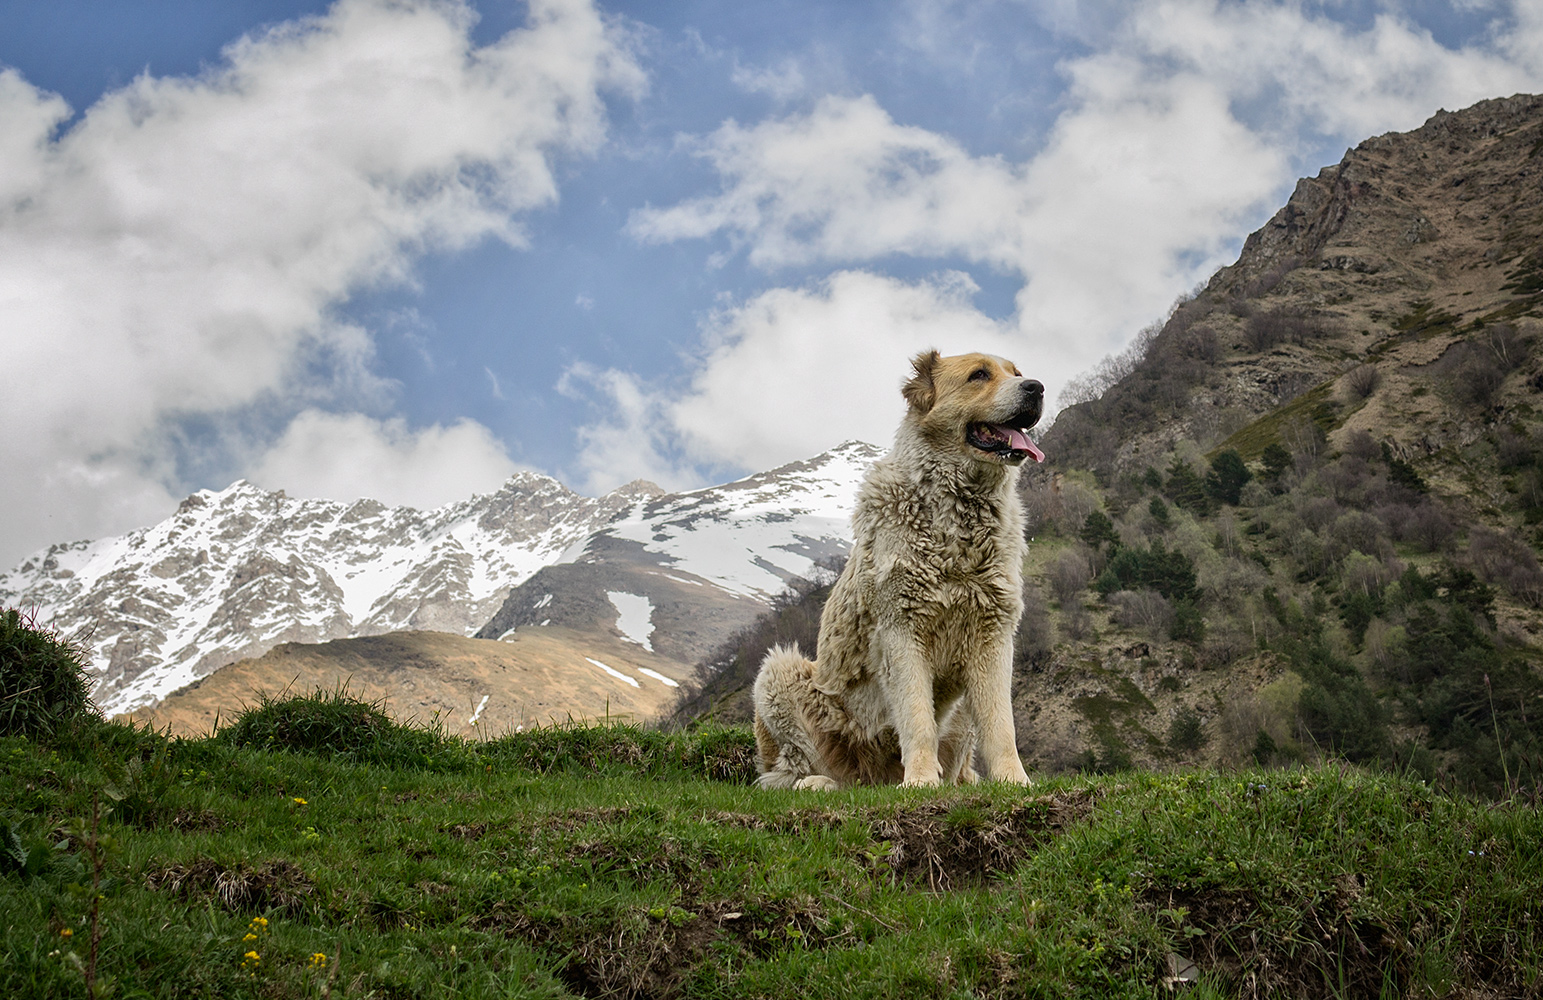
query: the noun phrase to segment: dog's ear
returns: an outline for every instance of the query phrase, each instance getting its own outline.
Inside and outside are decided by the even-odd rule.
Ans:
[[[913,374],[902,387],[902,394],[910,406],[920,414],[927,414],[936,402],[936,391],[934,375],[941,360],[939,352],[934,349],[919,354],[912,360]]]

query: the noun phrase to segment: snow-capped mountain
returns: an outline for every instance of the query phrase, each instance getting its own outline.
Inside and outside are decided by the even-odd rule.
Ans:
[[[38,620],[83,642],[97,674],[93,697],[109,715],[149,705],[221,667],[284,642],[319,642],[412,628],[485,635],[530,578],[548,566],[604,567],[607,553],[633,552],[631,562],[722,600],[744,600],[750,613],[781,589],[786,578],[810,573],[816,559],[846,547],[850,508],[863,472],[881,450],[852,442],[819,457],[723,486],[670,496],[648,483],[632,483],[598,499],[579,496],[548,476],[518,473],[497,492],[426,511],[362,501],[298,500],[245,483],[193,494],[164,522],[114,538],[50,546],[0,577],[0,605],[36,609]],[[627,630],[658,630],[644,586],[621,582],[608,591],[611,629],[628,609]],[[556,595],[547,602],[548,617],[570,613]],[[643,607],[650,622],[634,625]]]
[[[610,630],[683,663],[695,663],[735,630],[749,623],[795,577],[810,577],[821,560],[846,553],[850,545],[850,513],[864,473],[884,453],[873,445],[851,442],[820,456],[721,486],[641,501],[586,540],[580,551],[539,571],[517,587],[477,636],[497,640],[518,627],[551,625],[583,630]]]

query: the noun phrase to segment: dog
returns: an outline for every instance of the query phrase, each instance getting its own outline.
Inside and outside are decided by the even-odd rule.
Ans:
[[[860,489],[853,517],[854,546],[821,614],[816,662],[806,659],[796,646],[772,648],[761,664],[753,689],[760,786],[771,788],[834,788],[860,784],[934,785],[978,781],[974,765],[977,747],[987,778],[1026,784],[1030,782],[1017,751],[1010,698],[1013,636],[1023,609],[1021,569],[1026,550],[1023,516],[1015,482],[1024,459],[1045,460],[1026,433],[1042,414],[1043,386],[1004,359],[980,353],[944,357],[934,350],[917,355],[901,391],[907,407],[892,450],[869,470]]]

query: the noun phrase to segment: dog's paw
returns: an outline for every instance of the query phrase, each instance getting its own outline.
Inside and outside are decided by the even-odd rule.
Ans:
[[[813,774],[800,779],[793,787],[797,789],[832,790],[839,788],[838,783],[833,779],[825,775]]]

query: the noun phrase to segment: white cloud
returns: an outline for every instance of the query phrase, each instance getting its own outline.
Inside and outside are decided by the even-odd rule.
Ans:
[[[625,44],[586,0],[532,0],[527,26],[481,49],[469,40],[474,14],[460,3],[431,0],[342,0],[326,13],[240,40],[226,49],[224,61],[196,79],[140,77],[101,99],[70,126],[65,102],[35,89],[12,69],[0,77],[0,340],[6,356],[6,390],[0,394],[0,464],[11,471],[0,486],[0,563],[50,541],[121,530],[163,514],[178,483],[168,430],[188,416],[219,416],[255,406],[280,417],[319,400],[341,405],[382,388],[370,375],[373,343],[366,332],[339,322],[334,310],[357,290],[410,280],[413,263],[423,252],[460,248],[490,236],[521,246],[520,214],[556,199],[553,157],[593,151],[605,136],[603,89],[637,92],[643,79]],[[465,445],[470,431],[424,431]],[[403,431],[381,439],[398,448]]]
[[[978,350],[1011,356],[1031,375],[1037,372],[1035,353],[1024,341],[975,309],[969,300],[976,287],[965,275],[953,273],[914,283],[862,271],[841,271],[810,289],[773,289],[711,318],[704,331],[707,355],[681,385],[647,386],[626,372],[576,369],[567,374],[569,392],[585,390],[604,398],[607,417],[581,431],[581,460],[590,488],[600,491],[639,476],[678,486],[696,485],[694,469],[700,465],[759,470],[805,458],[851,439],[888,444],[905,409],[899,391],[915,353],[935,347],[947,354]]]
[[[1023,277],[1020,324],[1026,335],[1076,345],[1072,353],[1089,363],[1168,305],[1178,290],[1193,284],[1198,269],[1217,266],[1246,218],[1258,215],[1283,175],[1283,158],[1230,116],[1225,96],[1192,75],[1157,81],[1134,80],[1138,66],[1107,67],[1097,88],[1081,87],[1079,113],[1062,116],[1039,155],[1024,164],[971,155],[947,136],[896,123],[871,97],[823,99],[812,112],[745,128],[729,122],[701,144],[700,151],[725,178],[724,190],[665,208],[638,211],[630,229],[640,240],[663,241],[727,234],[761,268],[871,260],[895,253],[927,258],[958,257]]]
[[[1483,42],[1454,49],[1443,45],[1427,30],[1393,12],[1380,13],[1367,30],[1354,30],[1323,15],[1313,15],[1299,5],[1263,2],[1223,3],[1218,0],[1170,0],[1135,6],[1116,46],[1157,73],[1170,66],[1203,76],[1234,101],[1265,100],[1268,109],[1255,126],[1286,143],[1297,128],[1354,141],[1379,132],[1415,128],[1441,106],[1453,111],[1481,100],[1539,87],[1543,75],[1538,47],[1543,31],[1536,2],[1517,2]],[[1098,74],[1097,59],[1077,67],[1080,78]]]
[[[786,101],[802,96],[807,90],[808,84],[801,66],[796,59],[786,58],[774,66],[760,67],[736,65],[731,75],[731,80],[735,85],[748,92],[765,94],[775,100]]]
[[[483,426],[467,419],[448,427],[434,425],[413,432],[400,417],[381,421],[361,414],[333,414],[309,409],[296,416],[280,439],[257,460],[248,477],[256,485],[297,496],[350,500],[366,496],[390,505],[406,505],[426,509],[494,490],[517,469],[500,442]]]
[[[697,472],[679,459],[678,448],[672,448],[664,394],[645,385],[633,374],[613,369],[600,369],[581,361],[567,368],[558,384],[558,390],[571,398],[591,400],[605,415],[576,431],[577,449],[573,465],[580,479],[578,486],[598,495],[631,480],[648,479],[667,489],[687,489],[701,485]]]
[[[628,231],[645,243],[717,238],[768,274],[786,268],[877,266],[889,255],[906,255],[948,266],[961,260],[1022,278],[1015,318],[998,328],[957,295],[940,307],[950,331],[967,331],[1043,378],[1053,399],[1065,380],[1121,347],[1188,289],[1232,258],[1246,233],[1264,221],[1289,189],[1307,150],[1417,125],[1442,105],[1450,109],[1543,85],[1543,12],[1521,3],[1479,44],[1445,48],[1424,29],[1387,12],[1359,30],[1297,3],[1180,0],[1134,5],[1098,5],[1088,17],[1056,0],[1035,4],[1047,25],[1076,35],[1094,50],[1064,63],[1065,108],[1035,154],[1021,161],[972,154],[949,135],[899,123],[872,97],[825,97],[806,111],[748,125],[730,121],[688,146],[719,174],[720,190],[633,213]],[[710,327],[688,395],[652,413],[691,457],[749,468],[810,449],[836,415],[809,381],[822,363],[903,364],[902,338],[882,333],[886,304],[929,287],[839,274],[824,291],[770,290]],[[734,390],[747,385],[793,386],[797,406],[773,408]],[[881,425],[879,398],[858,390],[847,426]],[[856,292],[884,288],[883,302]]]

